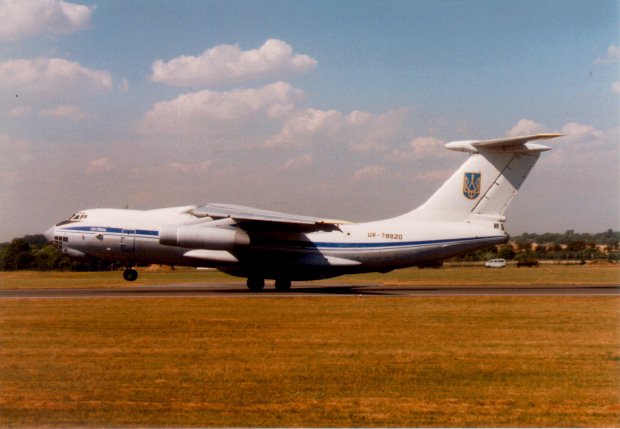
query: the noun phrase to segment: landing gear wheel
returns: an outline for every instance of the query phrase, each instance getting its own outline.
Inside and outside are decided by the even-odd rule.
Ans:
[[[285,291],[289,291],[291,287],[291,281],[286,279],[277,279],[275,282],[275,288],[276,290],[281,292]]]
[[[248,278],[247,281],[247,285],[248,289],[252,292],[261,292],[264,288],[265,284],[264,279],[260,278]]]
[[[138,273],[136,270],[129,268],[128,268],[124,270],[123,274],[123,278],[127,281],[135,281],[138,277]]]

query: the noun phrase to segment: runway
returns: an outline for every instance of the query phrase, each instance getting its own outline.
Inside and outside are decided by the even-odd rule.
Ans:
[[[387,286],[372,284],[357,284],[349,285],[340,283],[328,284],[324,283],[295,285],[289,292],[280,292],[267,286],[262,293],[249,292],[243,283],[226,283],[224,284],[180,284],[135,286],[119,288],[65,288],[0,290],[0,299],[45,299],[108,298],[180,298],[184,297],[199,298],[233,297],[248,298],[317,297],[373,296],[394,297],[427,297],[450,296],[620,296],[620,286],[599,286],[583,285],[561,286],[506,286],[500,285],[440,287],[436,286]]]

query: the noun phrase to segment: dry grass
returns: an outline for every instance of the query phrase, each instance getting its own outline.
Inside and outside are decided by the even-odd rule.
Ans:
[[[161,299],[0,300],[0,426],[74,427],[95,426],[574,426],[620,426],[619,371],[620,358],[619,299],[615,297],[475,297],[441,298],[299,298]]]
[[[602,264],[576,265],[564,265],[544,264],[536,268],[519,268],[512,266],[500,269],[490,269],[479,266],[449,266],[439,269],[421,269],[414,268],[399,270],[384,275],[377,273],[373,273],[354,276],[344,276],[336,279],[340,281],[364,281],[382,283],[386,285],[418,285],[451,286],[511,285],[609,285],[620,285],[620,264],[600,263]]]
[[[503,269],[486,269],[482,267],[463,267],[453,266],[440,269],[421,269],[414,268],[399,270],[386,274],[373,273],[338,277],[327,282],[358,283],[370,282],[387,286],[394,285],[464,286],[489,285],[620,285],[620,265],[604,263],[580,266],[544,265],[538,268],[517,268],[513,266]],[[0,272],[0,289],[35,288],[110,287],[125,287],[131,284],[122,279],[121,272],[109,272],[78,273],[64,272]],[[180,269],[173,271],[166,270],[157,272],[142,271],[138,280],[130,285],[144,285],[225,282],[238,282],[242,284],[243,280],[215,271],[198,271],[190,269]]]
[[[179,269],[174,271],[166,270],[152,272],[141,269],[138,281],[131,283],[126,282],[122,277],[122,271],[106,272],[61,272],[57,271],[43,272],[32,271],[0,272],[0,289],[43,288],[70,288],[101,287],[105,288],[124,287],[131,285],[148,285],[170,284],[221,282],[233,282],[242,280],[216,271],[208,271],[188,269]]]

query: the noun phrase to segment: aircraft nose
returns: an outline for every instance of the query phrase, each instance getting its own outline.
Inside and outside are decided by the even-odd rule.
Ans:
[[[47,230],[44,234],[44,235],[49,242],[51,242],[54,240],[55,230],[55,226],[53,226]]]

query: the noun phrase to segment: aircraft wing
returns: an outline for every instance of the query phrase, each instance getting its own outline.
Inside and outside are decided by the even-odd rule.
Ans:
[[[281,225],[294,230],[312,231],[313,230],[333,230],[338,229],[341,224],[349,224],[350,222],[339,220],[333,220],[321,218],[297,215],[273,211],[258,209],[250,207],[237,205],[216,203],[210,203],[191,210],[190,213],[197,217],[210,217],[214,219],[231,218],[245,226],[250,227],[264,227]]]

